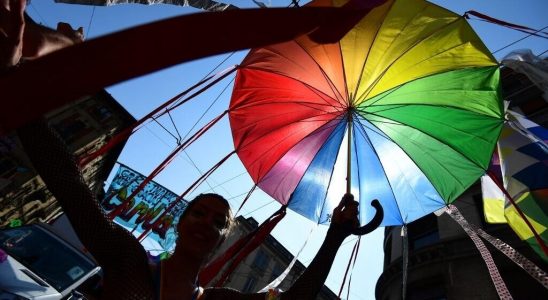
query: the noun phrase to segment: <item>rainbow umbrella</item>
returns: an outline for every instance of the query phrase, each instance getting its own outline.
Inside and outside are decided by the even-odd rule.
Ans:
[[[379,199],[385,215],[381,225],[394,225],[408,223],[451,203],[483,174],[487,168],[503,123],[502,103],[499,88],[499,69],[496,61],[463,17],[429,2],[419,0],[388,1],[371,11],[336,44],[319,45],[304,36],[292,41],[251,50],[239,68],[230,105],[230,123],[236,152],[255,183],[281,204],[318,223],[328,222],[332,211],[346,190],[350,190],[360,202],[360,221],[363,225],[371,220],[375,212],[370,203],[372,199]],[[344,5],[343,1],[312,1],[311,6]]]

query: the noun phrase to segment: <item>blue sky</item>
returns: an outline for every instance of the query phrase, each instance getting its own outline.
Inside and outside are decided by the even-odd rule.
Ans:
[[[58,4],[48,1],[34,1],[27,7],[27,12],[38,22],[54,28],[58,21],[68,22],[75,27],[82,26],[88,39],[132,26],[172,16],[198,12],[196,9],[169,5],[123,5],[104,7]],[[176,66],[106,88],[126,109],[138,119],[199,80],[212,70],[216,72],[241,62],[247,51],[240,51],[230,57],[226,54],[207,58]],[[184,191],[192,182],[233,149],[228,121],[225,117],[154,180],[177,193]],[[548,0],[523,0],[443,1],[439,0],[434,2],[459,14],[469,10],[475,10],[496,18],[538,29],[548,25],[545,15],[548,10]],[[149,124],[131,137],[118,160],[144,174],[151,172],[168,154],[176,146],[175,139],[157,125]],[[227,109],[231,92],[231,76],[204,93],[199,97],[174,111],[172,115],[179,131],[183,136],[197,123],[199,128],[206,122]],[[382,249],[383,227],[363,238],[357,262],[353,273],[350,299],[374,299],[375,282],[382,271],[383,256]],[[194,194],[212,190],[229,198],[235,210],[253,184],[235,155],[209,178]],[[290,213],[272,233],[292,254],[298,251],[315,225],[297,214]],[[477,20],[469,21],[491,51],[495,51],[527,35],[526,34]],[[243,216],[252,216],[261,222],[279,208],[279,204],[259,191],[254,193],[242,211]],[[334,291],[338,292],[355,238],[350,236],[341,248],[326,284]],[[548,50],[548,40],[535,37],[530,37],[494,55],[499,60],[511,50],[529,48],[536,54]],[[299,259],[307,266],[319,247],[326,230],[326,226],[319,226],[312,234],[310,241]],[[257,7],[251,0],[226,1],[241,7]],[[263,1],[270,6],[287,6],[291,0]],[[164,126],[175,132],[168,119],[163,119]]]

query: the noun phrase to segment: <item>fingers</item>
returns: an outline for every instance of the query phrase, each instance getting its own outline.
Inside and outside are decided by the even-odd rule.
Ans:
[[[354,198],[353,194],[349,193],[347,193],[343,196],[342,200],[343,198],[343,201],[353,201],[354,199]]]
[[[22,16],[26,7],[26,0],[1,0],[0,3],[1,5],[5,10],[15,12],[21,14]]]
[[[22,40],[23,33],[25,24],[24,13],[26,5],[26,1],[20,0],[9,0],[9,3],[4,3],[2,10],[2,14],[0,17],[0,25],[1,29],[5,32],[8,37],[14,40]]]
[[[16,0],[11,3],[10,8],[12,12],[11,17],[12,15],[13,33],[14,37],[19,41],[23,41],[23,36],[25,24],[24,14],[26,6],[26,0]]]
[[[356,219],[358,215],[358,211],[359,203],[353,200],[348,202],[347,202],[342,213],[342,219],[345,220],[352,220]]]
[[[337,209],[341,209],[350,201],[354,201],[354,196],[350,193],[346,193],[342,198],[337,207]]]
[[[63,22],[59,22],[57,25],[57,31],[61,33],[67,37],[75,43],[83,42],[84,38],[83,33],[83,28],[79,27],[77,30],[73,29],[71,25],[67,23]]]
[[[11,10],[15,10],[18,14],[18,15],[22,17],[24,16],[24,12],[26,8],[27,1],[25,0],[11,0],[10,2]]]
[[[337,211],[341,211],[344,209],[345,211],[349,209],[350,208],[354,209],[355,207],[356,211],[359,204],[358,202],[354,200],[354,196],[352,194],[348,193],[344,195],[339,203],[339,205],[334,209]]]
[[[345,223],[350,223],[354,227],[359,226],[358,215],[359,202],[355,201],[353,195],[347,192],[342,198],[338,206],[334,209],[333,214],[332,222],[340,224]]]

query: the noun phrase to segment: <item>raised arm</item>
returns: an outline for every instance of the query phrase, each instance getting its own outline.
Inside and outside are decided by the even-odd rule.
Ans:
[[[31,161],[51,192],[59,202],[74,228],[81,241],[96,259],[104,271],[104,299],[154,299],[152,281],[145,251],[132,235],[106,217],[97,200],[85,182],[73,156],[68,150],[61,138],[43,120],[35,123],[29,124],[18,130],[19,137]]]
[[[331,224],[324,241],[317,254],[304,272],[288,291],[281,293],[281,299],[301,299],[305,300],[310,299],[315,299],[324,284],[332,265],[338,250],[345,238],[348,237],[353,229],[359,226],[358,215],[358,203],[353,200],[352,194],[346,194],[340,204],[334,210]]]
[[[279,299],[286,300],[314,300],[324,284],[332,265],[338,250],[345,238],[348,237],[353,229],[359,226],[358,216],[358,203],[353,200],[352,194],[347,194],[333,213],[332,222],[321,247],[313,260],[307,268],[290,288],[279,295]],[[223,288],[205,289],[203,300],[226,300],[230,299],[247,300],[260,300],[265,299],[265,294],[244,294],[235,290]]]

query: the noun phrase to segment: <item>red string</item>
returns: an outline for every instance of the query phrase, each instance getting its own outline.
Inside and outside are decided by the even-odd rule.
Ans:
[[[220,271],[227,263],[231,259],[237,255],[250,241],[257,233],[262,227],[266,226],[267,222],[283,211],[285,209],[282,205],[282,208],[275,213],[264,222],[252,231],[245,236],[241,238],[237,241],[220,256],[203,268],[199,275],[199,281],[201,285],[208,285],[213,278],[218,275]]]
[[[232,151],[208,171],[195,181],[192,185],[173,201],[167,207],[158,217],[149,228],[142,232],[138,239],[140,242],[144,239],[151,229],[158,225],[164,216],[169,212],[170,212],[173,207],[181,201],[182,201],[185,196],[192,191],[198,186],[211,174],[225,162],[229,157],[235,153],[235,151]]]
[[[246,202],[250,197],[254,190],[255,190],[257,186],[255,183],[242,202],[235,215],[238,215],[240,211]]]
[[[192,136],[172,151],[165,160],[156,167],[147,178],[141,182],[135,190],[119,205],[112,211],[108,215],[109,219],[113,219],[121,213],[127,206],[134,197],[156,176],[168,165],[172,162],[176,155],[185,149],[196,140],[200,137],[216,123],[225,115],[227,114],[227,110],[212,120],[207,124],[199,130]]]
[[[351,285],[351,281],[354,267],[355,267],[356,262],[359,251],[360,244],[361,240],[361,236],[358,236],[358,238],[356,254],[354,257],[354,260],[352,266],[352,271],[350,274],[348,286],[347,293],[347,300],[349,299],[350,289]]]
[[[346,281],[346,278],[348,274],[352,261],[356,254],[357,257],[357,251],[356,251],[360,241],[359,237],[354,246],[348,263],[347,266],[344,277],[338,294],[338,298],[340,299],[344,285]]]
[[[218,275],[223,266],[233,257],[240,251],[242,250],[256,232],[258,230],[256,229],[247,235],[241,238],[237,241],[220,256],[213,261],[204,268],[202,270],[199,275],[199,281],[200,285],[204,286],[208,285],[213,278]]]
[[[511,23],[491,17],[473,10],[471,10],[464,13],[464,17],[468,19],[468,15],[473,15],[480,18],[492,23],[493,23],[523,32],[540,37],[546,38],[546,36],[540,35],[538,33],[548,34],[548,33],[540,31],[535,29],[520,25]]]
[[[236,70],[234,66],[233,68],[193,94],[175,106],[170,108],[165,108],[194,89],[213,78],[215,75],[210,76],[200,81],[186,90],[180,93],[155,109],[151,112],[128,127],[121,132],[117,134],[99,149],[83,157],[79,161],[79,166],[84,166],[94,159],[104,154],[115,146],[121,142],[126,140],[130,135],[138,130],[137,127],[143,124],[147,120],[155,117],[156,118],[160,117],[169,111],[183,104],[192,99]],[[158,114],[162,109],[166,110]]]
[[[489,171],[486,172],[504,194],[509,200],[521,217],[525,222],[534,235],[537,242],[540,246],[545,254],[546,255],[548,256],[548,249],[545,244],[532,225],[528,219],[522,211],[508,192],[504,187],[497,177],[495,176],[493,172]]]
[[[268,220],[263,223],[251,239],[237,255],[232,261],[219,280],[215,284],[216,288],[222,286],[228,277],[236,268],[242,260],[246,257],[261,244],[272,231],[273,229],[286,214],[286,206],[282,206],[282,208],[273,214]]]

